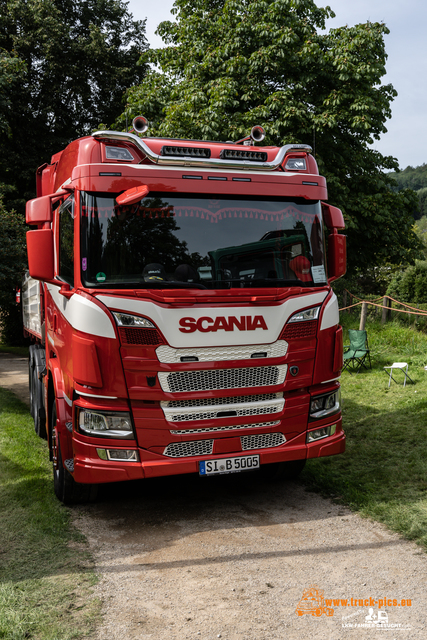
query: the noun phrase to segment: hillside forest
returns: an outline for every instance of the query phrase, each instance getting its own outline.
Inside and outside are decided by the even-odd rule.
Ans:
[[[395,180],[396,184],[395,190],[400,191],[404,189],[411,189],[417,193],[419,206],[414,213],[415,224],[418,236],[423,240],[424,248],[427,244],[427,163],[420,166],[414,167],[409,166],[398,172],[392,172],[388,175]],[[424,250],[427,259],[427,253],[425,248]]]

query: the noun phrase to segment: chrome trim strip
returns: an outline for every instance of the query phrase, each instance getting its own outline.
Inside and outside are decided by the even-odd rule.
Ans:
[[[258,353],[265,352],[266,356],[259,356],[259,359],[264,361],[270,358],[284,357],[287,354],[288,344],[285,340],[279,340],[274,343],[267,344],[243,345],[236,345],[217,347],[179,348],[175,348],[165,345],[159,346],[156,350],[156,354],[159,362],[171,364],[172,363],[182,363],[181,357],[196,357],[198,362],[211,362],[241,360],[250,360],[252,355]]]
[[[89,397],[105,399],[114,399],[114,400],[118,399],[117,397],[100,395],[86,393],[76,390],[75,390],[77,394],[82,396]]]
[[[311,154],[312,148],[307,145],[301,145],[291,144],[285,145],[281,148],[272,162],[239,161],[218,159],[190,158],[167,156],[161,156],[152,151],[148,145],[140,138],[132,133],[113,131],[95,131],[91,136],[98,140],[113,141],[118,140],[130,142],[136,146],[153,162],[159,165],[172,165],[202,167],[217,167],[239,169],[250,169],[258,171],[272,171],[278,168],[282,164],[287,153],[292,150],[306,151]]]
[[[73,404],[71,399],[69,399],[67,395],[63,392],[63,397],[66,403],[71,407],[72,407],[72,403]]]
[[[261,428],[274,427],[280,425],[280,420],[276,421],[273,421],[261,423],[257,423],[240,425],[235,425],[219,427],[215,426],[211,427],[206,427],[185,429],[175,430],[170,430],[170,433],[174,435],[186,435],[202,433],[209,433],[213,434],[226,431],[233,431],[241,429]]]
[[[285,399],[282,397],[274,400],[270,400],[254,402],[233,403],[218,405],[205,405],[193,406],[186,408],[167,407],[167,402],[161,402],[161,407],[163,411],[165,418],[168,422],[184,422],[204,420],[221,419],[228,417],[232,418],[237,417],[265,416],[282,412],[285,404]],[[223,412],[233,412],[235,416],[222,416]]]

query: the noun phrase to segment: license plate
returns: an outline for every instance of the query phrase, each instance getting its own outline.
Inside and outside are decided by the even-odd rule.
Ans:
[[[254,455],[250,456],[246,456],[226,458],[216,459],[217,460],[201,461],[199,464],[199,475],[203,476],[232,473],[244,471],[248,471],[260,468],[259,455]]]

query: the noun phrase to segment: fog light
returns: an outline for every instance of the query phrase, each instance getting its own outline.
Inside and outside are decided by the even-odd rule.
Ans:
[[[97,448],[97,452],[99,457],[103,460],[118,460],[123,461],[138,462],[140,461],[139,454],[137,450],[111,449],[105,449]]]
[[[334,425],[317,429],[307,433],[307,437],[306,439],[307,443],[310,443],[334,435],[336,431],[336,423]]]

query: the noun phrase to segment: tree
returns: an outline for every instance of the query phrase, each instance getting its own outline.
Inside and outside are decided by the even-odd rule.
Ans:
[[[23,201],[34,196],[36,168],[76,137],[87,134],[101,122],[112,122],[123,109],[122,98],[127,88],[141,81],[145,73],[145,66],[137,64],[142,53],[147,47],[144,22],[133,20],[127,9],[127,3],[120,0],[3,0],[0,6],[0,45],[9,64],[21,62],[19,82],[13,83],[8,100],[8,136],[1,139],[0,183],[13,185],[15,204],[9,200],[9,206],[16,205],[22,211]]]
[[[26,267],[27,262],[25,233],[27,229],[22,216],[13,211],[4,210],[2,199],[0,197],[0,319],[2,326],[2,339],[9,344],[18,344],[22,338],[22,327],[19,308],[16,304],[15,295],[15,288],[20,286]]]
[[[126,117],[142,113],[151,122],[150,135],[226,140],[244,137],[255,123],[262,125],[267,133],[266,143],[281,145],[292,142],[313,144],[321,173],[328,179],[330,202],[342,208],[347,224],[349,240],[349,269],[378,264],[385,260],[395,263],[412,261],[417,254],[418,242],[412,228],[412,213],[416,208],[416,198],[411,191],[392,193],[392,181],[383,170],[397,169],[397,160],[384,156],[367,146],[385,132],[385,121],[391,115],[390,104],[396,93],[391,85],[380,85],[385,71],[386,56],[383,36],[389,32],[385,24],[369,23],[325,31],[325,18],[334,15],[330,8],[318,8],[312,0],[176,0],[174,6],[176,22],[162,22],[157,30],[168,47],[144,53],[141,62],[156,64],[159,70],[151,70],[140,85],[129,89],[126,110],[116,124],[122,126]]]
[[[0,50],[0,134],[3,140],[11,137],[10,121],[11,107],[11,94],[16,88],[22,80],[25,69],[25,64],[15,54],[11,54],[4,50]],[[11,186],[0,182],[0,196],[14,189]]]

